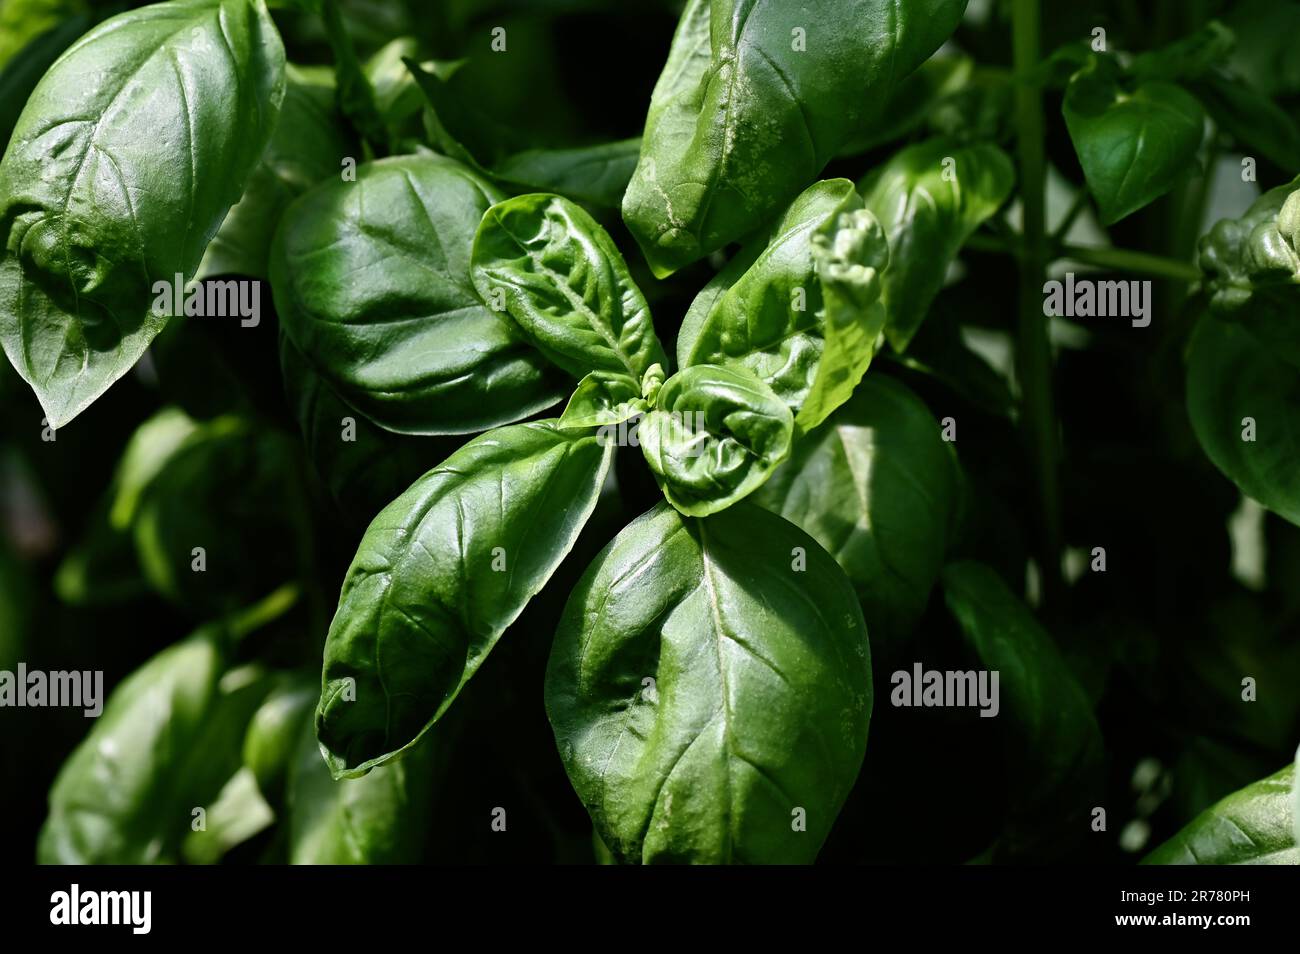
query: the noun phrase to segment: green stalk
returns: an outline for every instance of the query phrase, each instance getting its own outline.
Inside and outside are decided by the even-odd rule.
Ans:
[[[1125,249],[1076,246],[1064,246],[1060,252],[1060,258],[1098,267],[1187,283],[1194,283],[1202,277],[1199,271],[1192,263],[1153,254]]]
[[[1060,592],[1061,512],[1058,437],[1052,386],[1052,359],[1043,309],[1043,291],[1047,254],[1045,219],[1046,185],[1045,135],[1041,88],[1026,81],[1016,86],[1015,101],[1018,159],[1023,209],[1023,241],[1020,255],[1018,365],[1021,389],[1023,422],[1027,447],[1037,480],[1039,521],[1039,558],[1045,606],[1053,606]],[[1013,0],[1013,67],[1016,74],[1027,77],[1040,59],[1040,0]]]

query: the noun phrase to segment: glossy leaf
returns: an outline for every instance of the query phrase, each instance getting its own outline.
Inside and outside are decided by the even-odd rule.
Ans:
[[[1192,83],[1189,87],[1217,126],[1232,137],[1244,151],[1257,153],[1285,170],[1296,171],[1300,166],[1300,126],[1289,112],[1239,78],[1212,74]]]
[[[597,206],[618,209],[638,159],[641,142],[638,137],[599,145],[561,149],[530,149],[508,157],[495,165],[492,171],[497,178],[529,191],[557,193],[571,199]]]
[[[698,294],[683,322],[677,345],[680,367],[707,364],[739,367],[753,373],[784,400],[793,413],[800,413],[815,384],[826,345],[826,281],[835,282],[835,335],[838,343],[822,376],[838,374],[841,385],[860,377],[872,355],[882,316],[873,304],[879,292],[878,275],[889,255],[880,226],[863,210],[860,198],[846,179],[818,181],[798,197],[771,231],[746,247]],[[823,377],[818,396],[804,418],[821,416],[833,409],[829,378]],[[840,387],[835,397],[846,396]]]
[[[1110,225],[1141,209],[1171,189],[1178,177],[1185,173],[1194,161],[1201,140],[1204,113],[1196,99],[1179,85],[1157,80],[1140,83],[1130,91],[1121,86],[1117,68],[1111,60],[1096,58],[1071,78],[1063,104],[1065,121],[1089,187],[1100,209],[1102,225]]]
[[[284,330],[315,369],[341,398],[388,431],[413,434],[471,433],[527,417],[557,402],[563,396],[558,377],[539,353],[478,299],[470,280],[470,253],[474,234],[485,211],[502,196],[492,186],[457,163],[431,154],[384,159],[357,167],[357,180],[322,183],[297,200],[288,210],[273,245],[271,270],[277,310]]]
[[[889,268],[884,274],[882,300],[887,313],[886,335],[896,351],[904,351],[929,311],[931,304],[943,286],[948,270],[964,242],[1006,201],[1013,188],[1015,176],[1010,158],[998,147],[987,143],[963,145],[950,139],[936,138],[909,147],[899,152],[859,184],[866,204],[884,227],[889,247]]]
[[[1198,816],[1176,835],[1150,853],[1141,863],[1151,865],[1189,864],[1202,865],[1253,864],[1300,865],[1300,851],[1294,826],[1292,789],[1297,769],[1292,765],[1228,796]]]
[[[973,75],[973,61],[966,55],[937,55],[928,59],[897,85],[880,115],[871,117],[862,132],[842,147],[841,156],[857,155],[904,137],[921,127],[939,106],[967,85]]]
[[[942,573],[944,597],[970,652],[981,669],[999,672],[999,706],[997,718],[1004,725],[1009,787],[1014,794],[1008,809],[1007,828],[995,850],[995,858],[1039,857],[1049,852],[1053,826],[1078,831],[1084,827],[1101,779],[1102,737],[1088,698],[1049,635],[990,567],[969,560],[948,565]]]
[[[50,814],[40,834],[37,857],[42,864],[132,864],[176,861],[182,839],[191,831],[192,809],[208,805],[239,766],[239,749],[247,721],[267,688],[265,682],[238,669],[224,679],[227,660],[220,633],[209,628],[157,655],[112,691],[102,715],[90,725],[90,732],[61,769],[50,793]]]
[[[258,790],[273,807],[282,808],[286,801],[286,782],[292,766],[296,763],[304,733],[311,735],[312,716],[318,696],[318,687],[307,678],[285,677],[271,689],[251,718],[244,738],[242,752],[243,765],[251,775]],[[317,750],[316,755],[324,771],[324,763]]]
[[[639,382],[632,377],[615,372],[593,371],[581,380],[557,424],[560,429],[582,429],[618,424],[644,414],[647,409]]]
[[[378,767],[362,778],[334,780],[322,756],[309,721],[301,725],[289,774],[288,795],[289,863],[294,864],[326,865],[355,864],[410,864],[419,861],[424,845],[424,835],[431,817],[437,739],[429,738],[397,761]]]
[[[284,92],[284,48],[262,0],[172,0],[120,14],[100,24],[69,48],[38,84],[19,120],[0,166],[0,340],[11,363],[33,388],[52,426],[67,424],[132,367],[168,319],[154,311],[156,282],[194,276],[208,243],[235,202],[271,136]]]
[[[263,797],[251,772],[241,768],[226,783],[209,806],[205,807],[204,827],[190,831],[182,842],[181,854],[187,864],[216,864],[231,850],[269,828],[275,821],[274,813]]]
[[[950,445],[942,440],[939,424],[924,403],[903,385],[881,375],[868,376],[851,400],[822,425],[797,441],[789,459],[754,496],[755,502],[779,514],[808,533],[837,560],[858,594],[877,657],[892,658],[923,612],[946,555],[959,489],[959,473]]]
[[[260,161],[250,176],[240,202],[233,207],[206,252],[197,276],[241,275],[264,279],[269,278],[269,255],[274,232],[284,212],[293,199],[321,181],[343,174],[343,160],[358,157],[359,145],[335,107],[333,86],[313,81],[309,74],[290,67],[284,101],[274,135]]]
[[[742,368],[697,365],[683,370],[663,383],[654,409],[641,422],[637,431],[641,449],[667,500],[683,514],[700,517],[723,510],[757,490],[789,454],[793,435],[793,420],[789,410],[774,392],[753,375]]]
[[[904,5],[884,0],[819,0],[794,7],[748,0],[691,0],[683,13],[666,64],[651,99],[640,160],[624,199],[623,216],[657,275],[662,277],[754,231],[780,212],[851,138],[863,135],[865,120],[876,112],[902,80],[947,39],[962,18],[965,0],[916,0]]]
[[[827,553],[790,523],[746,503],[702,520],[685,518],[663,503],[629,524],[594,562],[572,593],[556,635],[546,680],[546,706],[569,777],[592,817],[600,837],[620,860],[636,862],[810,862],[815,858],[862,765],[872,704],[871,670],[866,632],[852,588]],[[805,832],[791,822],[802,814]]]
[[[579,379],[595,369],[625,374],[638,379],[654,364],[668,364],[655,332],[647,303],[629,274],[624,259],[608,234],[583,209],[560,196],[530,193],[500,203],[486,211],[474,242],[472,266],[474,285],[485,302],[508,315],[549,359]]]
[[[564,559],[594,508],[612,458],[613,444],[601,445],[593,435],[560,433],[551,421],[498,429],[475,439],[417,481],[377,517],[365,534],[347,576],[325,648],[322,694],[316,718],[317,733],[335,776],[358,776],[411,747],[438,720],[499,639]]]
[[[1300,371],[1239,326],[1204,315],[1192,336],[1187,362],[1187,410],[1199,443],[1216,466],[1247,495],[1292,523],[1300,526],[1300,433],[1295,425],[1300,418]]]

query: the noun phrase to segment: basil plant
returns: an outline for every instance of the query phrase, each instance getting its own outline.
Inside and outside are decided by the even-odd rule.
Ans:
[[[1196,215],[1198,150],[1234,143],[1296,173],[1296,125],[1238,74],[1232,25],[1189,23],[1189,37],[1118,55],[1069,40],[1045,57],[1033,3],[974,5],[961,0],[688,1],[658,14],[652,76],[614,54],[578,66],[562,44],[571,10],[335,0],[171,0],[72,7],[0,54],[0,393],[49,450],[17,445],[66,513],[48,587],[70,614],[138,613],[140,637],[83,649],[111,678],[103,710],[54,776],[35,850],[43,863],[378,863],[493,856],[469,831],[524,833],[534,857],[638,863],[796,863],[882,851],[983,863],[1138,850],[1093,824],[1116,770],[1141,757],[1113,720],[1173,703],[1126,704],[1124,672],[1171,650],[1148,637],[1146,606],[1088,592],[1072,566],[1092,529],[1124,534],[1126,522],[1084,519],[1087,494],[1062,481],[1052,368],[1081,392],[1111,377],[1090,363],[1093,329],[1054,355],[1038,290],[1060,262],[1156,274],[1179,285],[1195,333],[1162,341],[1166,360],[1186,354],[1187,410],[1210,478],[1300,525],[1295,415],[1300,371],[1300,179],[1273,189],[1203,238],[1139,253],[1114,247],[1105,229],[1174,193]],[[1270,776],[1246,757],[1170,811],[1153,861],[1295,861],[1291,768]],[[921,661],[978,676],[983,711],[967,720],[932,706]],[[1235,724],[1252,756],[1294,751],[1285,702],[1272,701],[1273,730]],[[1127,453],[1095,437],[1063,398],[1064,434],[1088,465]],[[950,756],[960,790],[899,795]],[[60,636],[12,647],[13,659],[59,658]],[[1228,596],[1181,578],[1160,590],[1198,600]],[[591,3],[603,31],[631,16],[616,4]],[[1271,435],[1257,445],[1236,439],[1243,416]],[[1121,609],[1101,623],[1081,609],[1110,599]],[[1217,656],[1186,665],[1213,684]],[[0,629],[22,629],[1,592]],[[1250,664],[1276,659],[1264,635]],[[1104,626],[1133,645],[1087,637]]]

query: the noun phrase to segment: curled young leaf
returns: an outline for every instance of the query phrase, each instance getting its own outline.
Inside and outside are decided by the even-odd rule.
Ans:
[[[1239,323],[1271,351],[1300,367],[1300,325],[1294,318],[1300,301],[1300,252],[1296,251],[1300,236],[1300,179],[1269,191],[1253,203],[1241,218],[1219,220],[1199,242],[1199,261],[1213,314],[1224,320]]]
[[[617,372],[593,371],[580,381],[557,424],[560,429],[581,429],[619,424],[641,415],[649,408],[642,398],[642,387],[636,379]]]
[[[474,439],[420,479],[376,517],[363,538],[347,575],[326,643],[321,698],[316,717],[317,734],[335,777],[356,777],[411,748],[443,714],[501,637],[566,556],[593,510],[614,452],[589,433],[563,433],[549,421],[500,428]]]
[[[289,206],[273,244],[271,270],[276,306],[285,333],[338,396],[388,431],[426,435],[471,433],[525,418],[561,400],[561,375],[501,317],[482,305],[470,281],[469,264],[474,233],[484,212],[502,196],[490,184],[456,162],[430,154],[384,159],[357,167],[355,181],[334,180],[315,187]]]
[[[830,556],[796,527],[769,512],[744,504],[702,520],[689,519],[662,503],[625,528],[591,565],[569,599],[554,642],[546,679],[546,707],[566,769],[602,840],[620,860],[633,862],[788,863],[814,860],[863,763],[872,703],[871,665],[866,632],[853,590]]]
[[[45,74],[18,120],[0,166],[0,337],[10,362],[34,390],[52,427],[71,421],[135,364],[168,319],[156,310],[155,283],[189,279],[270,139],[284,94],[284,51],[263,0],[171,0],[126,12],[104,21],[71,46]]]
[[[494,205],[483,217],[474,242],[472,265],[474,285],[488,306],[508,314],[547,358],[579,378],[594,370],[617,372],[638,379],[654,364],[668,363],[654,330],[648,305],[628,272],[625,261],[608,233],[580,207],[560,196],[538,193],[519,196]]]
[[[887,314],[886,335],[895,351],[903,352],[920,326],[937,294],[942,288],[951,263],[969,236],[1004,203],[1014,187],[1014,170],[1010,159],[999,147],[986,143],[963,145],[949,138],[935,138],[903,149],[859,184],[867,206],[883,224],[889,244],[889,269],[884,273],[882,298]]]
[[[692,0],[684,11],[648,111],[640,160],[623,201],[623,216],[657,275],[666,275],[754,231],[791,200],[850,139],[867,133],[867,119],[876,115],[900,81],[936,50],[958,25],[966,0],[819,0],[795,5],[739,0]]]
[[[1121,84],[1118,66],[1109,57],[1093,57],[1069,82],[1063,102],[1064,118],[1089,187],[1099,207],[1103,225],[1109,225],[1142,208],[1171,189],[1177,179],[1194,160],[1202,137],[1204,114],[1198,100],[1180,86],[1160,80],[1142,82],[1130,91]]]
[[[1296,765],[1291,765],[1270,776],[1229,795],[1198,816],[1171,839],[1158,847],[1143,859],[1143,865],[1195,864],[1200,865],[1255,864],[1280,865],[1300,865],[1300,843],[1293,821],[1293,801],[1292,788],[1296,778]]]
[[[795,200],[772,230],[741,252],[693,301],[677,340],[680,367],[707,364],[742,368],[753,373],[780,397],[793,413],[799,413],[818,383],[818,393],[804,419],[822,419],[844,396],[847,382],[858,383],[873,353],[883,315],[874,305],[880,291],[879,276],[890,256],[882,231],[848,180],[838,179],[816,182]],[[828,331],[836,339],[826,370],[820,365],[827,346],[827,282],[833,283],[834,327]]]
[[[702,517],[723,510],[759,488],[790,452],[794,421],[786,405],[765,384],[744,369],[699,365],[687,368],[667,380],[660,389],[655,408],[641,421],[637,431],[641,449],[667,500],[683,514]]]

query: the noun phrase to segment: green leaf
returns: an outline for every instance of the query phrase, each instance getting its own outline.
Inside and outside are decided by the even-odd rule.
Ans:
[[[199,278],[223,275],[241,275],[263,279],[268,278],[271,241],[284,211],[295,198],[326,178],[342,175],[344,158],[358,156],[359,145],[334,105],[334,87],[310,81],[307,76],[291,67],[280,118],[270,144],[249,179],[242,197],[229,213],[207,251],[198,271]]]
[[[1300,127],[1290,113],[1241,79],[1212,73],[1188,86],[1203,105],[1215,124],[1232,137],[1243,150],[1257,153],[1287,171],[1300,171]]]
[[[288,782],[289,863],[294,864],[325,865],[356,864],[411,864],[419,861],[424,847],[424,834],[430,822],[438,740],[432,736],[397,761],[378,767],[362,778],[335,780],[322,756],[308,720],[299,734]]]
[[[800,414],[821,374],[818,392],[804,420],[827,414],[849,380],[856,384],[871,357],[882,316],[873,304],[879,288],[877,277],[890,255],[882,231],[870,214],[862,214],[862,200],[846,179],[818,181],[802,193],[770,231],[747,246],[695,297],[676,341],[681,367],[708,364],[748,369],[780,396],[793,413]],[[827,345],[827,282],[834,283],[834,347],[827,369],[819,368]],[[831,388],[832,378],[838,378],[839,387]]]
[[[853,397],[824,424],[796,441],[792,454],[755,496],[754,501],[802,528],[835,558],[856,590],[877,657],[893,658],[925,609],[933,585],[943,565],[959,494],[959,473],[950,445],[942,440],[939,424],[924,403],[904,386],[888,378],[873,374],[865,379]]]
[[[491,307],[508,315],[549,359],[579,379],[594,370],[618,372],[639,379],[654,364],[668,364],[655,332],[648,305],[629,274],[625,260],[606,231],[579,206],[557,195],[526,194],[498,203],[485,213],[474,241],[471,271],[478,292]]]
[[[211,626],[154,657],[113,691],[100,717],[60,771],[50,792],[50,812],[38,840],[38,860],[46,864],[135,864],[177,861],[182,841],[190,831],[194,808],[207,807],[239,766],[244,727],[269,686],[249,670],[226,671],[227,658],[220,632]]]
[[[1180,86],[1162,81],[1142,82],[1130,91],[1122,88],[1114,61],[1096,57],[1070,79],[1063,103],[1063,114],[1088,185],[1100,209],[1102,225],[1112,225],[1166,193],[1194,162],[1201,140],[1204,117],[1202,107],[1194,97]]]
[[[1143,865],[1195,864],[1200,865],[1257,864],[1280,865],[1300,865],[1300,849],[1295,828],[1292,788],[1296,775],[1296,765],[1291,765],[1278,772],[1228,796],[1201,814],[1174,836],[1143,859]]]
[[[969,560],[946,566],[942,575],[945,599],[968,648],[983,669],[999,673],[999,719],[1004,725],[1009,789],[1013,794],[1008,810],[1007,827],[995,850],[995,856],[1010,859],[1051,855],[1051,839],[1058,828],[1064,837],[1086,830],[1087,818],[1102,776],[1103,741],[1087,695],[1074,676],[1050,636],[990,567]]]
[[[337,505],[352,523],[364,528],[376,514],[453,449],[446,440],[400,435],[384,430],[346,403],[308,363],[287,335],[280,334],[280,355],[285,391],[311,461]]]
[[[814,260],[823,295],[823,348],[809,392],[799,408],[795,424],[804,431],[817,426],[850,397],[867,370],[886,322],[886,310],[880,300],[882,288],[879,276],[889,263],[889,249],[879,223],[866,208],[841,213],[812,236]]]
[[[1016,176],[1010,159],[999,147],[985,143],[962,145],[950,139],[936,138],[903,149],[859,184],[866,204],[885,228],[890,254],[888,270],[884,273],[882,298],[887,314],[886,335],[896,351],[904,351],[925,318],[962,244],[1009,198]]]
[[[11,363],[34,390],[51,425],[58,428],[74,418],[134,365],[168,319],[154,311],[154,283],[193,277],[206,248],[269,142],[284,93],[284,58],[280,38],[261,0],[173,0],[124,13],[97,26],[66,51],[38,84],[20,118],[0,167],[0,340]]]
[[[1187,378],[1187,408],[1198,441],[1216,467],[1246,494],[1293,524],[1300,525],[1300,372],[1239,326],[1206,315],[1198,323],[1189,346]]]
[[[773,391],[746,369],[699,365],[687,368],[667,380],[659,392],[655,408],[641,421],[637,432],[642,452],[667,500],[683,514],[700,517],[721,511],[758,489],[790,452],[794,424],[789,409]]]
[[[939,106],[966,86],[973,74],[973,60],[964,54],[932,56],[900,82],[879,115],[870,117],[863,130],[841,148],[841,156],[857,155],[904,137],[921,127]]]
[[[359,166],[356,181],[324,182],[298,199],[287,211],[273,244],[271,272],[277,310],[288,337],[339,397],[388,431],[411,434],[459,434],[476,432],[531,416],[561,399],[560,375],[500,316],[492,313],[478,298],[470,281],[470,253],[475,231],[486,210],[502,196],[491,185],[459,164],[430,154],[386,159]]]
[[[476,438],[417,481],[377,517],[364,536],[347,575],[325,649],[322,695],[316,718],[317,733],[335,776],[358,776],[411,747],[440,718],[498,640],[564,559],[594,508],[612,458],[613,446],[590,435],[560,433],[551,421],[502,428]]]
[[[9,142],[10,136],[29,97],[44,74],[70,44],[84,34],[95,20],[87,13],[81,12],[72,15],[58,24],[50,24],[50,28],[34,37],[10,58],[0,55],[0,149]],[[6,30],[0,28],[0,36],[7,34]],[[4,10],[8,12],[12,5],[6,4]]]
[[[495,165],[492,170],[494,177],[527,191],[557,193],[573,200],[607,208],[618,209],[638,159],[641,142],[639,137],[600,145],[560,149],[531,149],[510,156]]]
[[[1197,79],[1225,61],[1233,49],[1236,40],[1231,30],[1218,20],[1211,20],[1197,31],[1162,48],[1137,55],[1129,66],[1129,73],[1140,81],[1154,80],[1177,81]]]
[[[555,639],[546,679],[546,707],[566,769],[602,840],[623,862],[802,863],[814,860],[863,763],[872,703],[871,667],[866,631],[852,588],[834,562],[811,538],[775,515],[745,504],[701,520],[688,519],[662,503],[625,528],[591,565],[569,599]],[[806,831],[793,823],[802,816]]]
[[[648,404],[642,399],[642,388],[635,378],[615,372],[593,371],[581,380],[557,424],[560,429],[585,429],[622,423],[645,413]]]
[[[306,520],[299,458],[293,443],[279,433],[253,428],[238,419],[220,418],[197,429],[176,449],[141,491],[131,519],[131,531],[143,573],[155,590],[175,603],[203,614],[231,612],[300,576],[311,555],[311,539]]]
[[[1300,178],[1291,183],[1268,191],[1250,206],[1242,218],[1220,220],[1199,242],[1199,262],[1213,315],[1244,327],[1272,352],[1300,369],[1300,331],[1294,318],[1300,299],[1300,252],[1296,251],[1300,236]]]
[[[252,773],[246,769],[240,769],[228,781],[205,812],[205,827],[190,832],[182,842],[181,853],[187,864],[216,864],[231,850],[270,827],[276,818],[263,796]]]
[[[319,688],[312,680],[306,678],[286,677],[271,690],[251,718],[243,741],[242,756],[244,767],[251,775],[257,788],[268,802],[278,810],[286,804],[286,783],[291,767],[296,761],[304,733],[309,735]],[[317,750],[315,754],[324,771],[324,763]]]
[[[862,135],[864,123],[904,79],[948,38],[961,19],[966,0],[915,0],[904,5],[888,0],[819,0],[794,6],[739,0],[692,0],[686,7],[648,111],[640,160],[624,199],[623,215],[656,275],[662,277],[756,230],[786,206],[853,137]]]

